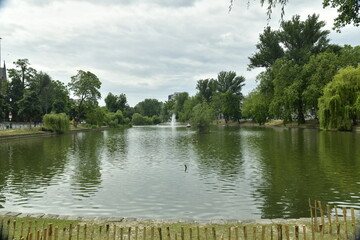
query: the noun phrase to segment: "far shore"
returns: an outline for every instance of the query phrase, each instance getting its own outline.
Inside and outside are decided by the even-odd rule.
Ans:
[[[227,125],[224,120],[214,122],[214,125],[231,126],[249,127],[264,128],[290,128],[309,129],[320,130],[319,123],[316,121],[308,121],[304,124],[300,124],[300,125],[295,122],[289,123],[284,125],[282,120],[275,120],[268,122],[263,125],[259,125],[258,123],[248,120],[243,120],[239,122],[241,123],[231,121]],[[12,139],[34,137],[57,135],[57,133],[45,131],[42,131],[41,127],[34,127],[28,128],[15,129],[0,130],[0,140]],[[109,128],[105,126],[97,128],[89,128],[81,125],[76,128],[71,126],[70,130],[64,133],[65,134],[80,132],[95,131],[99,131],[104,130]],[[360,124],[352,128],[352,132],[360,133]],[[328,130],[331,131],[339,131],[337,130]]]

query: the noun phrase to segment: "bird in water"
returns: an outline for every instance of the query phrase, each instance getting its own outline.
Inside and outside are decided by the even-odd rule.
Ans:
[[[184,164],[185,170],[185,172],[187,172],[187,168],[188,168],[186,164]]]

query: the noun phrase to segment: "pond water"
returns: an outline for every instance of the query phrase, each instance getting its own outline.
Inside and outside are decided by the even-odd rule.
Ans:
[[[5,141],[0,141],[0,207],[10,211],[105,216],[158,218],[182,218],[203,219],[222,218],[233,219],[266,218],[296,218],[309,216],[308,198],[342,206],[350,206],[360,209],[360,134],[348,132],[324,132],[306,129],[215,127],[210,134],[198,134],[194,131],[185,127],[152,126],[150,127],[135,127],[123,130],[111,130]]]

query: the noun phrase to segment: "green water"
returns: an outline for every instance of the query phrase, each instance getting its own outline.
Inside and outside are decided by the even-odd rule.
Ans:
[[[261,218],[290,218],[305,217],[309,215],[308,198],[342,206],[350,206],[360,209],[360,134],[347,132],[320,132],[316,130],[297,129],[237,128],[214,128],[210,134],[199,135],[194,131],[183,127],[156,126],[152,127],[136,127],[124,130],[111,130],[5,141],[0,141],[0,208],[11,211],[63,214],[94,215],[155,218],[185,218],[202,219],[221,218],[238,219]]]

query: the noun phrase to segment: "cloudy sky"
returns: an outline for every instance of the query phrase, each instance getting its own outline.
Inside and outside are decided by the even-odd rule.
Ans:
[[[215,78],[220,71],[235,71],[246,78],[246,84],[243,91],[246,94],[256,87],[255,77],[260,70],[247,71],[248,57],[255,52],[255,48],[259,35],[268,24],[277,29],[279,25],[280,9],[275,9],[271,20],[267,22],[266,7],[261,8],[258,0],[251,1],[247,8],[247,0],[235,0],[232,12],[228,12],[229,0],[19,0],[0,0],[0,17],[1,61],[5,60],[8,68],[12,68],[14,60],[27,57],[34,69],[48,73],[53,79],[68,83],[77,70],[91,71],[98,76],[102,83],[101,92],[104,99],[109,92],[116,94],[125,93],[131,107],[146,98],[155,98],[161,101],[166,101],[168,95],[174,92],[188,91],[190,95],[196,94],[196,80],[207,78]],[[327,29],[331,29],[336,10],[322,8],[321,0],[291,0],[285,8],[285,19],[289,19],[295,14],[301,15],[303,21],[308,14],[316,13],[320,15],[320,19],[327,22]],[[359,45],[360,33],[359,29],[348,25],[340,34],[332,31],[330,37],[333,43]],[[100,104],[105,104],[101,99]]]

